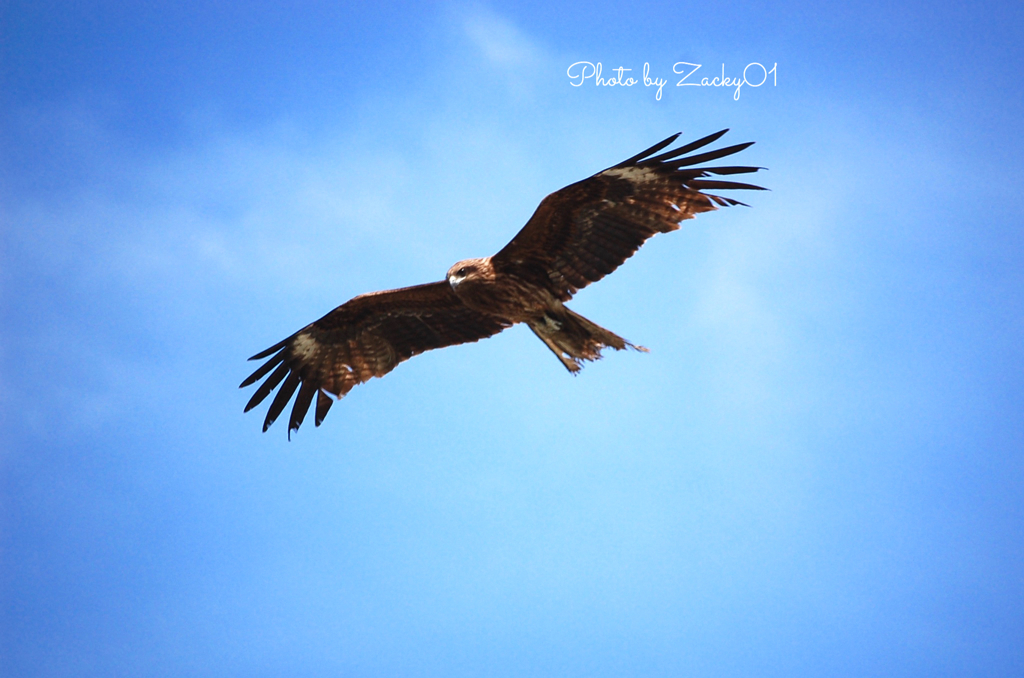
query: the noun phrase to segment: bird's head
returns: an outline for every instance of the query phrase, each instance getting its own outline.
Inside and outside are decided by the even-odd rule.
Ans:
[[[455,289],[460,285],[467,281],[481,280],[487,278],[491,268],[488,261],[484,259],[468,259],[456,263],[449,270],[447,274],[447,279],[452,288]]]

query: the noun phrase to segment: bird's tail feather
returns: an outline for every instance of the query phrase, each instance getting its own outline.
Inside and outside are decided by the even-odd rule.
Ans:
[[[636,345],[563,306],[556,311],[548,311],[542,318],[528,323],[532,331],[556,356],[571,373],[576,374],[582,369],[582,361],[591,361],[600,359],[602,349],[609,347],[619,350],[627,348],[647,352],[646,348]]]

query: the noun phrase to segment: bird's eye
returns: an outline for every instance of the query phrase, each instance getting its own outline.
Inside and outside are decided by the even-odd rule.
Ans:
[[[461,267],[456,273],[456,275],[460,277],[464,277],[467,271],[466,267]]]

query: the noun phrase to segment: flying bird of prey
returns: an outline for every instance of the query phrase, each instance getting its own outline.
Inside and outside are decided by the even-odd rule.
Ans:
[[[580,289],[614,271],[652,235],[679,229],[680,222],[702,212],[744,203],[702,191],[741,189],[764,190],[758,186],[706,177],[757,172],[761,168],[740,166],[693,167],[743,151],[753,141],[690,156],[723,136],[727,129],[658,155],[679,137],[679,133],[612,167],[546,196],[525,226],[502,250],[490,257],[463,260],[451,266],[444,281],[357,296],[249,360],[269,360],[241,383],[244,388],[266,378],[245,406],[246,413],[264,400],[282,382],[263,423],[265,433],[298,389],[287,432],[299,429],[315,395],[315,426],[322,422],[335,398],[340,399],[356,385],[390,372],[401,362],[429,350],[484,339],[518,323],[525,323],[572,374],[580,371],[583,361],[597,360],[604,348],[644,350],[576,313],[564,305]]]

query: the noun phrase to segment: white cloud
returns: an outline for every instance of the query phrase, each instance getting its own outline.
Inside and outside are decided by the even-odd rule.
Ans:
[[[490,61],[500,66],[508,68],[528,66],[540,60],[540,48],[523,31],[506,19],[484,10],[477,10],[463,22],[466,34],[483,55]]]

